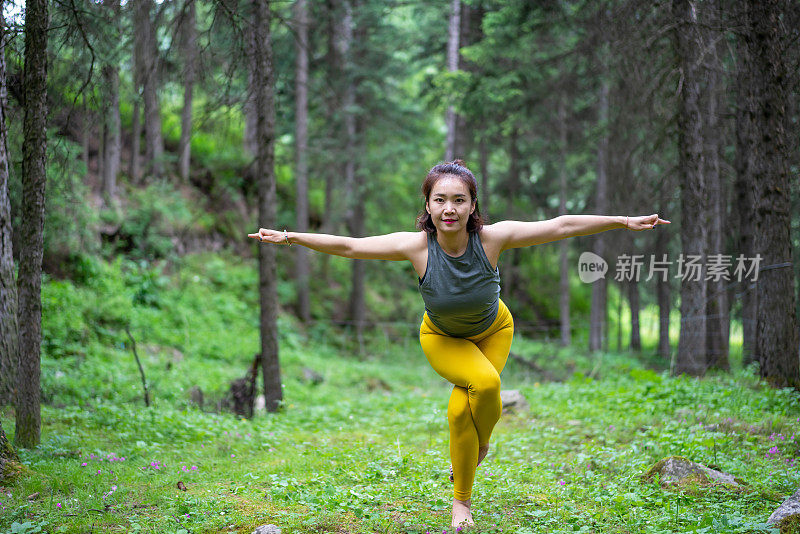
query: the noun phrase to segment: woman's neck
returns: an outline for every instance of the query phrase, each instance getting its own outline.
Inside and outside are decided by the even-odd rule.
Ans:
[[[444,234],[441,232],[437,232],[436,239],[441,249],[450,256],[457,257],[462,255],[466,250],[469,240],[469,233],[465,230],[454,234]]]

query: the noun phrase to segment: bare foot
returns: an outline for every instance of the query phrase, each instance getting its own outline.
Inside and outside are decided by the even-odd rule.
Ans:
[[[452,527],[456,528],[459,527],[472,526],[475,524],[472,517],[470,507],[471,509],[471,500],[463,501],[453,498],[452,517]]]
[[[486,446],[479,446],[477,465],[480,465],[483,460],[487,455],[489,451],[489,444],[484,445]]]

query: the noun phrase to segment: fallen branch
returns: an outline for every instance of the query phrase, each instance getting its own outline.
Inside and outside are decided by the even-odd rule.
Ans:
[[[136,344],[134,339],[130,332],[129,328],[126,325],[125,331],[129,338],[131,342],[132,351],[139,369],[143,388],[144,392],[144,398],[146,407],[150,407],[149,394],[148,387],[143,368],[142,366],[136,350]]]
[[[541,375],[543,379],[553,382],[561,382],[562,380],[558,379],[553,373],[541,367],[534,362],[514,353],[509,353],[509,358],[521,364],[530,370]]]

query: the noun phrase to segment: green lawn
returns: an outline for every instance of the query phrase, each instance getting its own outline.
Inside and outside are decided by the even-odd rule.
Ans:
[[[257,524],[275,523],[288,532],[440,532],[447,529],[451,485],[446,477],[448,465],[445,408],[447,389],[417,355],[397,362],[345,360],[331,362],[327,356],[296,355],[326,375],[326,382],[316,387],[286,378],[287,407],[280,415],[260,415],[251,421],[159,405],[149,409],[133,404],[118,405],[101,401],[89,407],[45,407],[42,447],[21,454],[31,473],[4,490],[1,530],[8,531],[13,522],[33,522],[52,532],[224,532],[250,532]],[[597,381],[575,378],[566,383],[530,384],[509,375],[507,382],[520,386],[531,403],[530,413],[503,417],[495,432],[492,453],[479,471],[474,494],[477,530],[486,532],[757,532],[772,510],[800,484],[797,462],[800,411],[796,394],[766,389],[745,376],[695,380],[670,378],[635,367]],[[716,488],[677,492],[638,479],[653,462],[673,453],[716,466],[744,480],[749,485],[737,492]],[[392,391],[371,391],[359,376],[386,376]]]

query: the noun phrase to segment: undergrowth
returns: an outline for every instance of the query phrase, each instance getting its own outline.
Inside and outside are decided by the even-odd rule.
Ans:
[[[259,413],[251,420],[200,409],[189,400],[189,389],[199,387],[210,396],[223,395],[230,380],[243,375],[258,347],[256,274],[251,264],[214,256],[187,257],[179,268],[121,262],[98,265],[83,285],[49,280],[43,290],[43,440],[38,449],[18,451],[29,472],[0,490],[0,532],[252,532],[258,524],[273,523],[288,532],[358,532],[417,533],[449,531],[450,481],[446,413],[448,386],[430,369],[416,342],[414,327],[371,330],[361,352],[348,332],[319,323],[304,329],[285,314],[279,320],[284,406],[278,414]],[[795,391],[769,389],[747,369],[698,379],[670,377],[659,361],[627,353],[589,354],[517,336],[503,377],[504,389],[519,388],[531,404],[528,411],[504,416],[494,431],[491,454],[478,471],[473,497],[477,532],[592,532],[601,533],[678,532],[768,532],[766,517],[799,486],[800,399]],[[737,491],[716,487],[688,489],[664,487],[641,478],[655,462],[676,454],[730,473],[746,484]],[[153,406],[143,407],[141,385],[126,328],[133,336],[149,383]],[[13,440],[13,414],[5,412],[2,424]],[[321,384],[307,379],[303,370],[312,369],[323,377]]]

